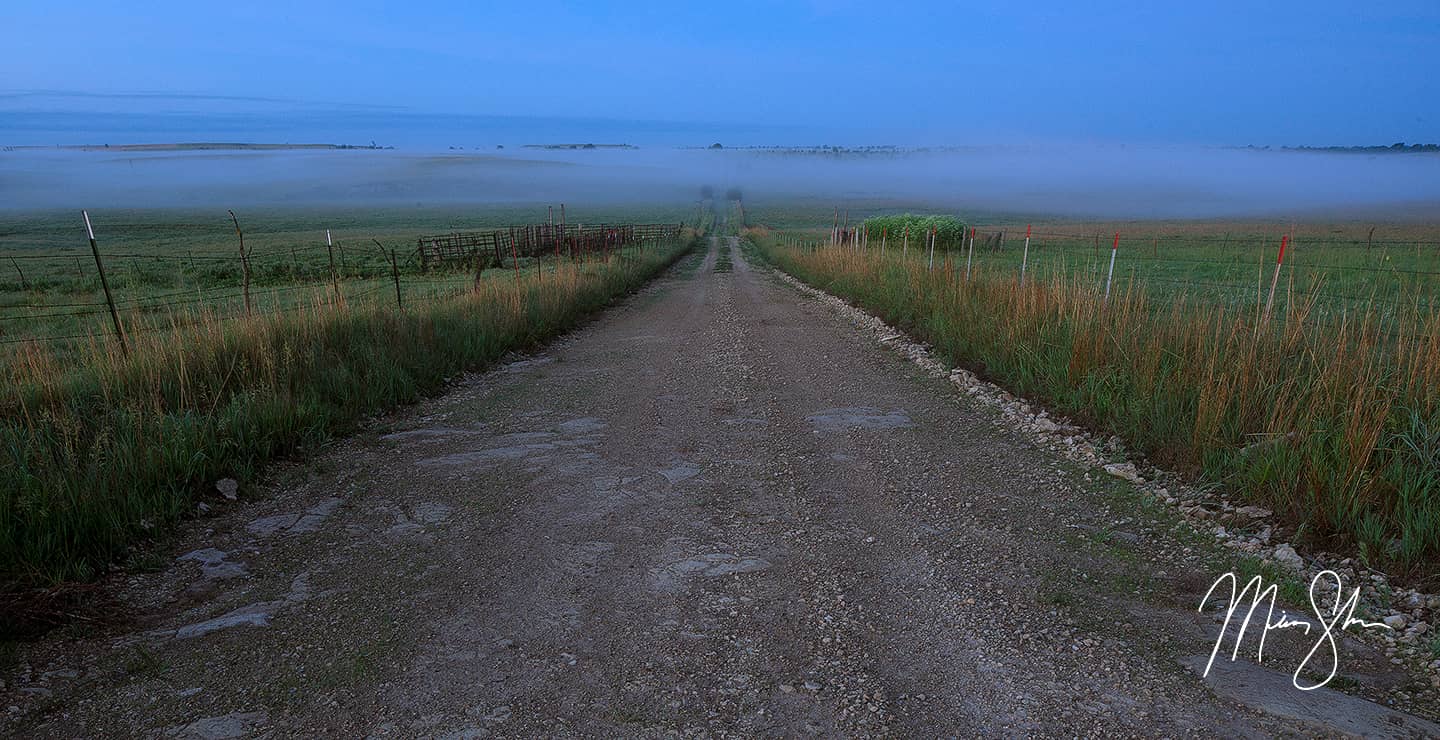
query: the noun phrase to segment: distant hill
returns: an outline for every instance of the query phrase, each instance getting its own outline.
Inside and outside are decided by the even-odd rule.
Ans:
[[[1407,144],[1401,142],[1386,146],[1329,146],[1323,147],[1301,146],[1289,146],[1279,147],[1285,151],[1297,151],[1380,154],[1399,153],[1433,153],[1440,152],[1440,144]],[[1258,147],[1251,145],[1244,148],[1251,149],[1271,149],[1271,147]]]
[[[373,143],[369,145],[334,144],[293,144],[214,142],[182,142],[177,143],[68,145],[46,146],[32,145],[10,146],[4,147],[5,151],[56,149],[85,151],[152,152],[231,150],[248,151],[310,150],[394,149],[392,147],[380,147]]]

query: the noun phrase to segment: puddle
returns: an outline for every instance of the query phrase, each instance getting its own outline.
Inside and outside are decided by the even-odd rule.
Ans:
[[[175,631],[174,637],[178,639],[187,639],[201,636],[220,630],[238,626],[248,626],[265,627],[269,625],[273,612],[280,606],[284,606],[283,600],[273,602],[262,602],[245,606],[218,617],[182,627]]]
[[[189,552],[177,558],[179,562],[191,561],[200,563],[202,577],[208,580],[217,580],[249,576],[248,570],[242,565],[237,563],[227,562],[227,553],[214,548],[206,548]]]
[[[385,530],[387,534],[402,536],[424,534],[424,529],[423,525],[410,520],[402,514],[396,515],[396,523]]]
[[[584,417],[563,422],[557,426],[562,434],[572,435],[589,434],[605,429],[607,425],[603,420],[592,417]]]
[[[343,500],[337,497],[331,497],[324,500],[302,513],[284,513],[254,520],[247,525],[247,529],[251,534],[264,537],[280,534],[298,534],[318,531],[325,521],[338,507]]]
[[[325,500],[310,509],[293,525],[288,529],[289,533],[307,533],[317,531],[323,523],[341,503],[341,498],[333,497]]]
[[[771,563],[765,559],[753,556],[739,556],[727,553],[709,553],[691,557],[650,570],[649,577],[653,588],[664,591],[675,590],[686,578],[697,577],[718,577],[742,573],[761,571],[771,567]]]
[[[232,713],[227,715],[202,718],[183,726],[174,728],[167,734],[173,737],[198,740],[218,740],[251,736],[269,721],[268,714],[262,711]]]
[[[700,474],[700,468],[687,464],[682,464],[666,469],[659,470],[659,473],[672,485],[676,484]]]
[[[255,603],[241,607],[218,617],[181,627],[171,633],[163,631],[154,634],[173,637],[177,639],[189,639],[232,627],[244,626],[267,627],[274,613],[285,607],[307,600],[311,595],[308,581],[309,573],[302,573],[293,580],[291,588],[284,598],[278,600]]]
[[[421,503],[412,508],[411,516],[415,521],[425,524],[436,524],[447,520],[453,512],[453,506],[437,503]]]
[[[894,429],[914,426],[910,418],[903,410],[882,411],[872,407],[848,407],[822,410],[806,417],[817,429],[824,431],[839,431],[852,428],[871,429]]]
[[[599,443],[600,438],[592,436],[584,436],[573,439],[560,439],[555,432],[532,432],[506,435],[496,438],[503,446],[457,453],[419,460],[420,465],[462,465],[524,459],[539,454],[582,447]]]

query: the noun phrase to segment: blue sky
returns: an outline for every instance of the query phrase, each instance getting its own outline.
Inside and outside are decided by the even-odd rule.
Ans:
[[[250,2],[47,2],[8,0],[0,10],[0,92],[163,93],[200,98],[94,98],[84,105],[137,111],[359,106],[415,112],[585,117],[773,125],[854,132],[852,139],[956,144],[1036,140],[1086,140],[1220,144],[1344,144],[1440,141],[1440,3],[1433,2],[1085,2],[759,2],[689,3],[551,2]],[[12,95],[1,110],[58,105],[52,99]]]

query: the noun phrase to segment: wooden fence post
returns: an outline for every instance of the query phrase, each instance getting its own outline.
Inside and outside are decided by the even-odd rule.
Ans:
[[[23,272],[13,256],[10,259],[19,276],[21,284],[22,290],[29,291],[29,285]]]
[[[243,232],[233,211],[229,209],[228,213],[231,217],[239,239],[240,256],[243,276],[242,290],[243,292],[246,315],[250,316],[252,309],[250,291],[250,268],[244,243]]]
[[[394,250],[388,250],[376,239],[372,238],[372,241],[380,250],[382,258],[382,264],[388,261],[392,269],[392,276],[394,284],[397,306],[403,309],[403,305],[401,295],[401,289],[399,280],[398,265]]]
[[[514,244],[512,241],[511,247],[513,268],[517,284],[519,283],[520,276],[519,271],[518,254]]]
[[[95,261],[108,307],[111,315],[115,333],[123,354],[128,354],[128,348],[105,272],[91,222],[88,216],[88,211],[81,210],[86,227],[89,241]]]
[[[397,308],[403,310],[403,304],[401,294],[401,289],[398,268],[398,261],[394,250],[392,249],[389,256],[392,268],[392,275],[394,283],[397,304]]]
[[[483,251],[477,247],[475,251],[475,275],[472,290],[478,292],[480,287],[481,278],[483,267]],[[496,247],[498,250],[498,239]]]
[[[575,259],[575,246],[573,241],[568,239],[566,232],[566,227],[565,204],[560,204],[560,214],[561,218],[560,229],[562,239],[566,239],[572,263]]]

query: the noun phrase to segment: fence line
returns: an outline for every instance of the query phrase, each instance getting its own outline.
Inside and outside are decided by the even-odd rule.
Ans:
[[[1099,295],[1108,294],[1115,278],[1128,282],[1126,291],[1151,285],[1167,286],[1160,295],[1227,304],[1263,307],[1262,322],[1276,302],[1304,311],[1311,322],[1321,323],[1367,306],[1381,325],[1377,335],[1413,343],[1427,338],[1395,332],[1389,323],[1405,316],[1440,310],[1440,242],[1427,238],[1395,240],[1317,238],[1296,240],[1290,232],[1267,234],[1165,234],[1153,232],[1068,233],[1027,228],[1023,242],[1018,228],[1010,226],[967,227],[962,230],[949,229],[939,248],[946,251],[939,268],[958,281],[969,281],[976,270],[1002,276],[1018,275],[1022,285],[1034,283],[1025,273],[1039,271],[1071,281],[1090,282]],[[878,231],[872,234],[864,222],[856,226],[840,223],[838,209],[833,226],[800,230],[798,235],[779,234],[790,246],[808,250],[839,249],[847,253],[866,254],[878,246],[881,254],[932,272],[936,267],[926,245],[917,258],[909,255],[904,233],[894,246]],[[1323,250],[1318,262],[1307,262],[1314,250]],[[1206,255],[1207,251],[1221,255],[1220,260]]]
[[[0,325],[55,319],[92,321],[111,313],[115,332],[96,331],[47,334],[34,330],[22,336],[0,330],[0,345],[110,338],[122,341],[125,333],[171,329],[177,317],[190,316],[182,307],[207,306],[218,308],[244,297],[246,312],[224,317],[213,312],[182,324],[281,313],[302,304],[282,297],[301,291],[324,292],[332,303],[363,300],[393,286],[397,303],[424,302],[447,299],[477,289],[483,269],[534,259],[538,269],[551,248],[568,260],[581,261],[602,255],[607,260],[618,251],[678,237],[685,224],[626,224],[591,225],[533,224],[483,232],[499,244],[519,246],[512,256],[488,264],[478,261],[475,245],[465,251],[435,259],[425,253],[423,236],[415,249],[401,254],[389,249],[378,259],[374,249],[348,251],[332,241],[257,252],[247,248],[239,257],[218,255],[107,253],[98,245],[91,249],[95,262],[89,274],[94,278],[102,261],[113,282],[108,301],[25,302],[0,304],[0,311],[16,312],[0,316]],[[238,285],[202,285],[150,295],[125,297],[126,277],[136,267],[175,265],[196,269],[197,263],[233,265]],[[85,273],[78,260],[86,255],[77,247],[73,253],[15,256],[29,260],[75,260],[79,273],[66,271],[69,280]],[[276,262],[309,279],[265,285],[276,277]],[[437,278],[437,271],[474,277],[461,285]],[[326,265],[297,263],[301,256],[314,256],[323,249]],[[156,318],[167,312],[173,323],[154,324],[145,317]],[[338,245],[342,259],[338,264],[329,258]],[[401,286],[422,287],[402,297]],[[21,288],[29,293],[36,280],[25,280]],[[251,298],[269,306],[253,311]],[[528,231],[528,241],[518,236],[522,230]]]

